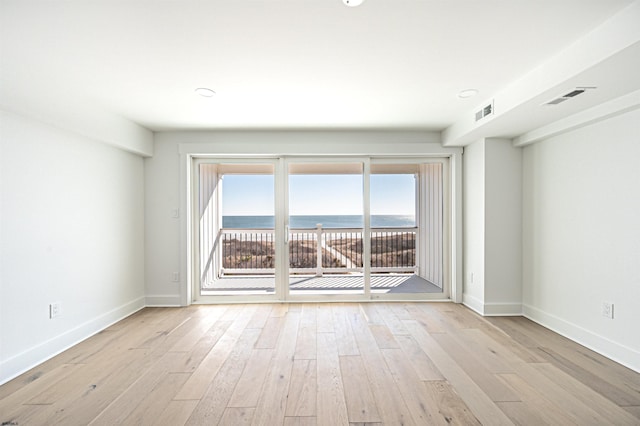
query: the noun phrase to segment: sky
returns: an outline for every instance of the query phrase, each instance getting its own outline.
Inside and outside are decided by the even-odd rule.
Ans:
[[[289,175],[289,215],[363,215],[362,175]],[[274,179],[272,175],[225,175],[223,182],[222,204],[224,216],[274,216]],[[402,175],[374,174],[371,178],[371,215],[413,215],[415,211],[415,183],[414,176],[410,174]]]

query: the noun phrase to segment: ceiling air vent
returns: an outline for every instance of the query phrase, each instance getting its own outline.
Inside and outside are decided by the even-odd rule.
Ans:
[[[549,101],[544,103],[543,105],[557,105],[581,94],[588,90],[595,89],[595,87],[576,87],[575,89],[561,96],[559,96]]]
[[[475,120],[476,122],[490,115],[494,115],[494,105],[492,100],[491,103],[485,106],[481,109],[475,113]]]

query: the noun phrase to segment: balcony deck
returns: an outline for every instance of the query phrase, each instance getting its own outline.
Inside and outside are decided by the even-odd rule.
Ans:
[[[371,288],[373,292],[384,293],[441,293],[442,289],[422,278],[413,274],[371,274]],[[326,275],[321,277],[313,276],[290,276],[290,291],[350,291],[363,289],[363,276],[348,274],[342,275]],[[214,294],[220,292],[244,292],[248,291],[257,292],[274,292],[274,276],[230,276],[217,279],[214,286],[201,289],[203,294]]]
[[[363,292],[364,282],[362,274],[363,254],[363,231],[359,228],[324,228],[320,224],[314,229],[290,229],[288,237],[289,265],[289,290],[296,294],[354,294]],[[207,262],[203,262],[215,272],[203,275],[201,295],[238,294],[262,294],[275,292],[275,249],[273,229],[238,229],[222,228],[215,239],[216,243],[206,253],[215,252],[215,256],[207,256]],[[371,293],[428,294],[443,293],[439,286],[416,275],[416,250],[419,230],[416,226],[395,228],[372,228],[370,243]]]

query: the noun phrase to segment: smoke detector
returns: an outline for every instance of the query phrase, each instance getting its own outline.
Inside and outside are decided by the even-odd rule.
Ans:
[[[202,87],[198,88],[196,88],[195,91],[197,94],[203,97],[210,98],[216,95],[216,92],[211,89]]]
[[[467,99],[475,96],[479,93],[478,89],[475,89],[471,88],[469,89],[465,89],[460,91],[457,95],[458,98],[463,99]]]
[[[553,99],[549,101],[544,103],[543,105],[557,105],[561,103],[571,99],[577,96],[582,94],[588,90],[596,89],[596,87],[577,87],[572,90],[564,94],[565,95],[558,96]]]
[[[362,4],[364,0],[343,0],[343,2],[346,6],[350,7],[354,7],[358,6]]]

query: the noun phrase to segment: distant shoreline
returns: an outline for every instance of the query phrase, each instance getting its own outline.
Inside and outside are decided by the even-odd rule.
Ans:
[[[359,215],[291,215],[289,224],[291,228],[308,229],[314,228],[320,223],[325,228],[362,228],[364,223],[363,216]],[[273,229],[275,221],[274,216],[241,216],[223,216],[223,228],[258,229]],[[371,227],[379,228],[384,227],[415,227],[416,224],[414,215],[371,215]]]

